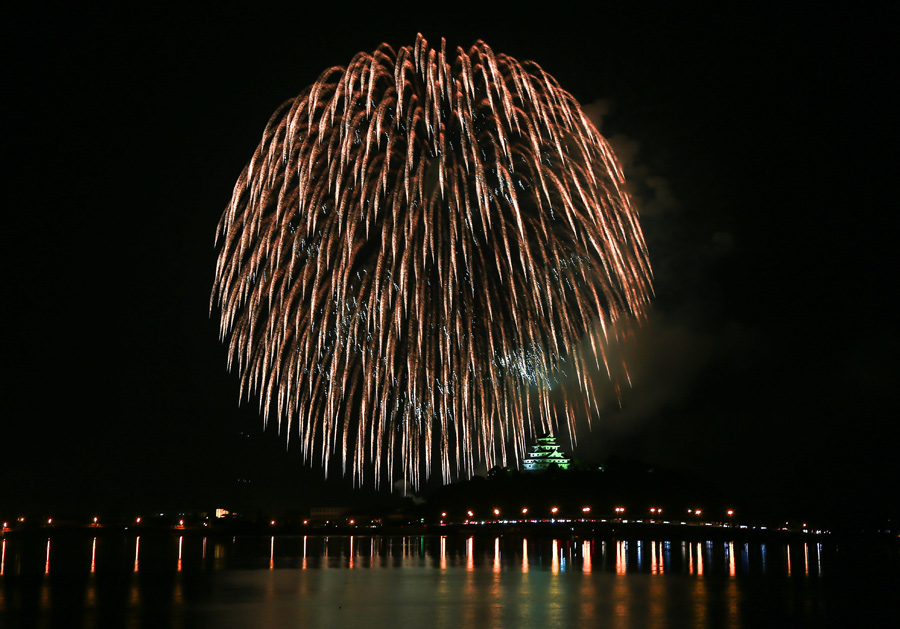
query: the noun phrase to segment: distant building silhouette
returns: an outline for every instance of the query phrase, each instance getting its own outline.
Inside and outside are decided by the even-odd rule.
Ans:
[[[556,438],[549,433],[537,439],[535,443],[530,449],[527,456],[523,462],[525,471],[536,471],[545,470],[554,465],[561,469],[568,469],[571,464],[571,459],[562,452]]]

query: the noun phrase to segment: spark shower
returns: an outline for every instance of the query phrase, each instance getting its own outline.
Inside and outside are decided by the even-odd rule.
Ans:
[[[483,41],[449,56],[444,40],[436,51],[419,34],[414,45],[395,50],[383,43],[372,54],[358,53],[346,67],[334,67],[274,113],[253,156],[241,174],[217,230],[218,259],[210,306],[221,310],[220,334],[229,344],[229,367],[238,366],[242,395],[257,395],[266,422],[273,414],[288,440],[298,439],[305,459],[327,466],[334,455],[358,483],[401,475],[415,484],[439,462],[443,480],[471,473],[477,461],[502,466],[524,457],[526,439],[543,432],[566,433],[574,440],[576,414],[596,415],[600,406],[591,374],[602,367],[613,380],[608,348],[645,316],[652,290],[650,265],[641,230],[615,156],[574,98],[537,64],[494,53]]]

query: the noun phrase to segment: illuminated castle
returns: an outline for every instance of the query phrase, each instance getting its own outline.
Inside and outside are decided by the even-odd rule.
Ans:
[[[562,453],[555,437],[549,433],[536,439],[536,443],[532,446],[523,462],[525,471],[538,471],[548,469],[551,465],[555,465],[561,469],[568,469],[571,463],[571,459]]]

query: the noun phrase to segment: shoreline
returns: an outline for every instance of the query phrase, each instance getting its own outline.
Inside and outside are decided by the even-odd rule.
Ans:
[[[217,523],[211,526],[115,525],[54,525],[26,526],[2,530],[0,538],[37,538],[62,536],[105,537],[109,536],[232,537],[360,536],[366,537],[413,536],[438,537],[499,537],[677,541],[714,541],[750,543],[787,543],[803,541],[816,543],[873,544],[900,548],[900,535],[893,533],[817,531],[779,528],[725,526],[655,522],[554,521],[528,523],[496,522],[431,525],[392,525],[375,527],[327,526],[270,526],[251,522]]]

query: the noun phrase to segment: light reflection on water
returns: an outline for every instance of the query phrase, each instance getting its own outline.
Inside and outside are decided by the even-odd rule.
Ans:
[[[680,542],[680,554],[672,554],[672,542],[657,541],[544,539],[496,536],[488,538],[446,536],[383,537],[373,536],[282,536],[228,538],[188,537],[181,535],[176,538],[159,537],[142,542],[142,537],[91,537],[86,540],[88,557],[83,569],[93,573],[98,570],[100,549],[106,548],[104,561],[106,570],[124,568],[111,547],[126,545],[133,549],[128,570],[139,573],[143,556],[151,553],[155,571],[166,570],[166,546],[173,544],[170,567],[177,572],[188,569],[223,570],[231,568],[367,569],[383,567],[425,566],[446,569],[463,565],[470,572],[488,564],[493,571],[516,569],[524,573],[536,566],[555,573],[576,570],[588,574],[597,571],[614,572],[619,575],[636,574],[664,575],[670,573],[702,576],[707,571],[735,578],[739,574],[767,574],[774,560],[774,575],[822,576],[823,572],[822,543],[782,544],[774,552],[770,545],[745,543],[736,547],[734,542]],[[25,541],[3,539],[0,554],[0,575],[18,574],[35,572],[33,564],[29,567]],[[57,543],[66,545],[63,551],[66,563],[61,569],[67,572],[78,571],[72,560],[73,547],[81,540],[44,538],[41,571],[47,575],[56,570],[54,548]],[[259,553],[260,539],[265,543],[264,556]],[[211,555],[206,551],[209,544],[213,546]]]
[[[525,538],[514,536],[327,536],[205,537],[188,535],[135,537],[111,534],[87,537],[3,538],[0,562],[0,621],[11,619],[10,625],[80,626],[121,625],[138,627],[162,625],[205,626],[358,624],[371,627],[403,624],[449,626],[601,625],[611,623],[623,626],[737,626],[758,624],[746,618],[755,601],[782,601],[782,612],[791,617],[819,619],[827,607],[822,565],[837,555],[815,542],[784,544]]]

